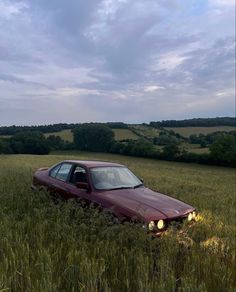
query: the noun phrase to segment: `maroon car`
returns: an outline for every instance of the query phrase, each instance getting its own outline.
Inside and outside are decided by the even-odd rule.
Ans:
[[[111,211],[120,221],[129,220],[144,222],[146,227],[157,234],[167,229],[168,225],[172,222],[181,222],[185,219],[191,221],[195,219],[196,215],[195,208],[181,201],[158,192],[153,191],[145,187],[140,179],[133,174],[128,168],[120,164],[104,162],[92,161],[67,160],[59,163],[49,168],[41,168],[36,171],[33,178],[32,189],[46,189],[51,193],[66,199],[75,198],[80,198],[88,202],[91,202]]]

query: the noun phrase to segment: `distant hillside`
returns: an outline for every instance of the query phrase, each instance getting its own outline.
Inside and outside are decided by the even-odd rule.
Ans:
[[[40,154],[51,151],[64,150],[62,151],[73,150],[100,151],[141,157],[145,157],[186,162],[195,162],[199,163],[231,166],[235,166],[236,127],[230,126],[201,126],[158,127],[156,123],[144,124],[104,123],[87,123],[83,124],[64,124],[24,127],[13,126],[0,128],[0,153],[10,154],[15,153],[31,153]],[[110,140],[106,149],[100,150],[104,142],[104,137],[106,137],[106,133],[109,133]],[[81,135],[75,139],[74,134],[78,132]],[[105,132],[101,134],[101,130]],[[91,145],[90,149],[87,145]]]
[[[173,130],[174,132],[179,134],[184,137],[188,137],[191,135],[197,135],[201,134],[206,135],[211,133],[220,132],[228,132],[235,131],[236,129],[236,127],[230,126],[214,126],[210,127],[210,126],[208,127],[165,127],[166,130]]]
[[[154,128],[159,129],[159,128],[188,127],[210,127],[225,126],[236,127],[236,119],[232,117],[218,117],[216,118],[202,118],[192,119],[178,120],[154,121],[149,123],[141,123],[137,125],[128,124],[121,122],[114,122],[100,123],[108,126],[113,129],[131,129],[138,135],[142,135],[143,130],[146,136],[150,138],[157,134]],[[7,135],[13,135],[19,132],[26,131],[39,131],[45,133],[55,133],[60,132],[64,130],[70,130],[76,127],[82,123],[60,123],[56,124],[33,126],[15,126],[17,125],[9,126],[0,126],[0,136]],[[147,127],[151,127],[148,131]]]

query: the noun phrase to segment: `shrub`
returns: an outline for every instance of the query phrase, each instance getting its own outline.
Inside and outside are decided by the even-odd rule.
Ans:
[[[236,137],[232,135],[226,135],[219,137],[210,147],[210,155],[214,162],[222,164],[231,165],[233,165],[232,166],[236,164]]]
[[[108,127],[104,125],[98,124],[83,124],[73,130],[75,147],[80,150],[99,152],[105,152],[109,151],[114,142],[114,134],[112,130]]]
[[[10,138],[10,147],[13,151],[14,153],[18,154],[22,153],[23,154],[47,154],[50,152],[50,148],[43,134],[39,132],[36,132],[29,131],[25,132],[17,133],[17,134]]]
[[[180,150],[177,144],[175,143],[170,143],[163,148],[163,152],[162,154],[164,158],[168,160],[172,160],[176,159],[179,154],[180,154]]]
[[[0,142],[0,154],[12,154],[13,152],[13,151],[10,146],[10,143],[8,139],[1,139]]]

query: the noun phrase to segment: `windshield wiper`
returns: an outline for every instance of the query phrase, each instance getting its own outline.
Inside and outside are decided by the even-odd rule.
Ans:
[[[108,189],[106,189],[110,191],[111,190],[116,190],[129,189],[133,189],[143,186],[143,183],[133,186],[122,186],[114,188]]]
[[[122,186],[121,187],[113,188],[108,190],[116,190],[127,189],[131,189],[134,187]]]
[[[143,184],[142,182],[141,184],[139,184],[133,187],[134,189],[137,188],[138,188],[144,185]]]

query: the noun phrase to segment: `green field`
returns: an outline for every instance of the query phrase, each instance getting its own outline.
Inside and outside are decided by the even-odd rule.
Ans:
[[[181,143],[179,146],[180,149],[183,150],[187,151],[188,152],[200,154],[209,153],[210,151],[208,147],[204,148],[202,148],[201,149],[200,144],[195,144]],[[155,145],[153,146],[160,151],[162,151],[164,147],[165,146]]]
[[[194,144],[182,143],[181,145],[181,149],[184,149],[189,152],[200,154],[204,153],[208,153],[210,152],[208,147],[202,148],[201,148],[200,144]]]
[[[131,130],[127,129],[113,129],[113,131],[115,135],[115,140],[119,141],[127,139],[136,140],[140,138],[134,133]]]
[[[141,135],[146,137],[147,138],[152,139],[159,136],[159,134],[160,130],[157,129],[152,127],[148,127],[143,125],[135,125],[131,127]]]
[[[235,169],[169,162],[96,153],[61,153],[45,156],[21,155],[0,155],[0,260],[0,291],[139,291],[235,291],[236,286],[235,249]],[[54,204],[46,193],[35,193],[30,190],[32,173],[39,167],[52,165],[60,160],[69,159],[96,159],[123,163],[129,166],[138,176],[143,178],[146,185],[151,188],[168,194],[185,201],[199,209],[198,221],[192,226],[184,225],[181,230],[173,229],[160,238],[153,239],[145,234],[145,230],[132,224],[114,225],[109,217],[92,209],[84,209],[74,202]]]
[[[204,135],[215,132],[220,131],[225,131],[227,132],[236,130],[236,127],[226,126],[218,126],[216,127],[169,127],[164,129],[168,130],[172,130],[175,132],[180,134],[185,137],[188,137],[193,134],[204,134]]]
[[[53,135],[61,137],[62,140],[70,142],[73,142],[73,134],[70,129],[65,129],[67,130],[63,130],[59,132],[46,133],[44,134],[46,138],[51,135]]]
[[[130,130],[128,129],[113,129],[113,131],[115,135],[115,140],[119,141],[122,140],[128,139],[137,140],[139,137]],[[59,132],[48,133],[44,134],[46,136],[44,137],[48,137],[50,135],[60,136],[64,141],[73,142],[73,133],[69,129],[67,130],[63,130]]]

